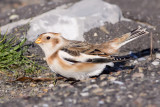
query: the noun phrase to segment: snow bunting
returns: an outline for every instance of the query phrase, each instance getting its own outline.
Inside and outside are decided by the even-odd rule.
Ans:
[[[78,80],[81,80],[87,78],[91,76],[96,76],[100,74],[104,69],[106,65],[113,66],[113,62],[116,61],[120,61],[122,57],[113,56],[113,55],[118,53],[119,48],[128,43],[144,35],[148,34],[148,33],[145,28],[138,27],[138,28],[134,30],[119,37],[101,44],[92,44],[85,42],[78,41],[68,40],[63,37],[62,37],[60,33],[54,33],[50,32],[41,34],[37,39],[35,42],[36,43],[41,47],[45,54],[45,58],[51,70],[65,77],[70,78],[74,78]]]

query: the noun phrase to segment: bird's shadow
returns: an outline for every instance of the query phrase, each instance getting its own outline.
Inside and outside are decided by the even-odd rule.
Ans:
[[[120,70],[131,70],[135,68],[135,65],[127,66],[126,67],[126,63],[128,63],[128,61],[119,61],[121,62],[116,62],[114,63],[114,67],[106,66],[106,67],[102,73],[99,75],[106,74],[110,74],[112,72],[116,72]],[[151,55],[151,53],[150,48],[146,49],[145,49],[141,51],[133,53],[123,56],[124,57],[128,57],[128,56],[132,58],[130,59],[138,60],[136,59]],[[152,54],[156,54],[155,53],[160,51],[160,50],[156,49],[153,49],[152,52]]]

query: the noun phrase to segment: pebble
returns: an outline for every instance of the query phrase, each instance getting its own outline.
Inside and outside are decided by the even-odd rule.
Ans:
[[[135,78],[143,78],[144,76],[144,74],[140,72],[141,73],[137,73],[137,72],[133,74],[132,77]]]
[[[152,65],[156,66],[159,65],[160,62],[156,60],[152,62]]]
[[[93,83],[97,81],[94,79],[89,80]]]
[[[53,84],[49,84],[49,88],[53,88],[55,86]]]
[[[159,59],[160,59],[160,53],[156,53],[156,58]]]
[[[13,14],[16,10],[17,9],[12,9],[11,11]]]
[[[138,61],[136,60],[132,63],[137,64],[138,64]]]
[[[101,26],[100,29],[101,30],[107,34],[111,34],[110,33],[106,28],[107,27]]]
[[[132,95],[128,95],[129,98],[133,98],[133,96]]]
[[[147,94],[143,92],[138,95],[142,97],[148,96],[147,95]]]
[[[96,88],[100,87],[96,84],[92,84],[94,85],[90,85],[85,88],[82,90],[83,92],[87,91],[92,88]]]
[[[31,88],[32,87],[36,87],[36,84],[32,83],[30,83]]]
[[[151,66],[148,66],[148,70],[152,70]]]
[[[143,68],[142,67],[138,67],[139,72],[142,73],[143,72]]]
[[[114,83],[120,85],[124,85],[124,83],[120,81],[111,81]]]
[[[155,77],[155,73],[153,72],[152,71],[151,76]]]
[[[114,81],[118,78],[111,76],[109,76],[108,79],[112,81]]]
[[[71,84],[64,83],[66,84],[61,84],[59,85],[61,88],[69,86]]]
[[[89,96],[89,93],[88,92],[84,92],[79,94],[84,97]]]
[[[117,71],[115,75],[118,76],[120,75],[122,71],[118,70],[120,71]]]
[[[100,80],[103,80],[107,78],[107,76],[108,75],[104,74],[100,76]]]
[[[160,80],[157,80],[154,82],[158,83]]]
[[[15,91],[11,91],[11,95],[15,95],[17,93]]]
[[[70,94],[69,93],[66,93],[62,94],[64,97],[66,97]]]
[[[138,58],[138,61],[145,61],[147,59],[143,57],[142,58]]]
[[[111,101],[111,97],[108,96],[106,99],[106,102],[110,103]]]
[[[73,102],[73,99],[69,98],[66,100],[69,102]]]
[[[106,85],[107,85],[107,81],[103,81],[100,83],[100,87],[101,85],[102,87]]]
[[[47,104],[43,104],[42,107],[49,107],[49,105]]]
[[[106,89],[105,92],[107,93],[112,92],[117,90],[114,89]]]
[[[94,33],[95,38],[97,36],[99,35],[96,33]]]
[[[87,99],[82,99],[81,102],[84,103],[89,103],[89,100]]]
[[[104,104],[104,101],[100,100],[102,101],[97,102],[100,104]]]
[[[48,89],[42,89],[43,92],[48,92]]]
[[[92,92],[96,94],[102,92],[104,90],[101,88],[97,88],[92,91]]]
[[[33,90],[34,92],[38,92],[39,90],[39,88],[34,88]]]
[[[57,102],[58,107],[59,106],[63,104],[62,102]]]
[[[9,17],[10,20],[14,20],[19,19],[19,15],[14,14]]]

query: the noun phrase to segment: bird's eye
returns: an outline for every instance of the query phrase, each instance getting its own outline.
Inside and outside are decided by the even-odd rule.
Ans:
[[[52,37],[49,36],[47,36],[46,39],[48,40]]]

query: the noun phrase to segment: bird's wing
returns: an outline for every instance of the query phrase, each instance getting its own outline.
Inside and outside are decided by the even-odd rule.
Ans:
[[[64,47],[60,50],[59,49],[59,53],[58,53],[61,58],[67,61],[74,63],[85,63],[83,62],[90,63],[102,63],[115,62],[125,60],[127,59],[125,58],[114,56],[106,55],[108,54],[104,53],[97,49],[95,45],[93,47],[93,45],[86,42],[73,41],[69,43],[70,44]]]
[[[106,57],[94,55],[89,55],[81,53],[79,56],[74,56],[70,54],[67,53],[67,52],[60,50],[58,54],[59,54],[60,58],[61,58],[66,61],[69,62],[73,63],[71,64],[78,63],[103,63],[116,62],[129,60],[134,58],[131,57],[129,56],[114,56],[108,55],[107,57],[105,56]]]
[[[77,57],[81,55],[81,54],[92,55],[101,56],[105,56],[106,55],[107,57],[106,53],[103,52],[96,47],[96,45],[94,45],[86,42],[76,41],[70,41],[68,45],[67,43],[67,46],[64,47],[60,50],[64,51],[73,56],[77,56]],[[98,46],[100,45],[97,45],[97,47]]]

